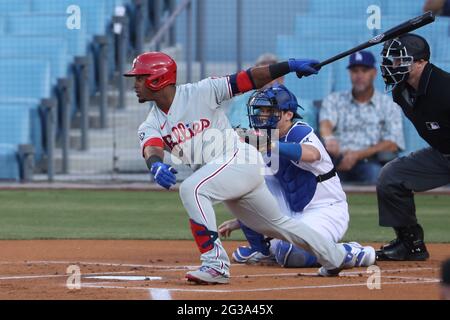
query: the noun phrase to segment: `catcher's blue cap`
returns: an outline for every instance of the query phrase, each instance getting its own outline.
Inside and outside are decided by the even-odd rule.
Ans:
[[[352,54],[349,59],[349,64],[347,68],[349,69],[355,66],[365,66],[371,68],[375,68],[376,61],[374,56],[371,52],[367,51],[359,51],[357,52]]]

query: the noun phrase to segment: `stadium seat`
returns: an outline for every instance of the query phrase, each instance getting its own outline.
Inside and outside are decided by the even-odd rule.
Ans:
[[[81,14],[81,24],[86,26],[86,33],[88,37],[88,41],[91,41],[93,36],[105,34],[106,19],[105,12],[106,7],[105,0],[79,0],[75,1],[71,0],[33,0],[32,5],[32,11],[35,12],[49,14],[49,13],[58,14],[64,14],[68,17],[67,9],[72,5],[76,5],[79,6]]]
[[[3,35],[5,32],[5,18],[1,16],[0,17],[0,35]]]
[[[0,82],[0,98],[15,97],[36,99],[51,98],[51,84],[50,77],[51,73],[49,61],[36,59],[2,58],[4,59],[0,59]]]
[[[50,62],[51,70],[51,84],[54,86],[59,78],[63,78],[67,76],[67,42],[63,38],[49,37],[19,36],[0,36],[0,57],[33,58],[44,59]]]
[[[347,0],[343,1],[327,0],[309,0],[307,9],[305,13],[307,15],[318,17],[319,16],[339,16],[337,17],[347,16],[358,17],[367,16],[367,8],[372,5],[377,5],[380,7],[382,14],[385,9],[387,0]]]
[[[373,35],[373,31],[367,28],[366,19],[365,15],[359,18],[351,19],[345,19],[341,17],[325,17],[303,16],[300,15],[296,17],[295,28],[295,37],[302,38],[308,37],[309,38],[320,37],[323,39],[327,39],[331,41],[344,40],[350,40],[355,42],[362,37],[369,40]]]
[[[300,41],[297,37],[287,36],[279,36],[277,39],[277,47],[276,54],[283,60],[291,57],[306,58],[313,58],[322,61],[327,59],[338,53],[350,49],[356,44],[351,41],[327,40],[320,38],[311,38],[306,41]],[[302,91],[303,98],[315,100],[321,100],[326,95],[333,90],[336,81],[335,76],[336,72],[340,71],[341,63],[346,63],[349,58],[344,58],[337,62],[323,67],[318,76],[318,86],[315,90],[313,83],[306,85],[311,87],[306,92]],[[349,80],[344,78],[345,82],[341,84],[344,88],[346,83],[349,83]],[[344,66],[344,74],[348,74],[347,73]],[[326,74],[322,79],[322,73]],[[302,84],[305,79],[301,79]],[[307,83],[311,80],[306,79]],[[331,75],[331,79],[327,78]]]
[[[23,13],[30,12],[31,8],[31,0],[1,0],[0,3],[0,14],[17,13]]]
[[[333,73],[332,68],[323,68],[318,75],[314,75],[307,78],[298,79],[295,74],[290,74],[285,77],[285,83],[286,87],[294,93],[298,98],[302,99],[317,100],[321,100],[332,91],[333,79]]]
[[[15,105],[11,106],[4,106],[0,108],[0,179],[15,180],[20,180],[21,172],[21,161],[19,155],[19,145],[28,144],[30,143],[30,118],[29,109]]]
[[[51,97],[50,66],[50,62],[46,60],[10,58],[2,58],[0,61],[0,70],[3,70],[0,74],[0,102],[5,103],[21,105],[26,105],[31,112],[33,119],[31,128],[35,136],[33,140],[36,150],[36,160],[40,160],[42,153],[42,140],[41,138],[43,125],[38,111],[41,104],[41,99],[43,99]]]
[[[317,135],[319,135],[318,132],[318,109],[315,105],[313,100],[307,99],[300,97],[298,97],[298,102],[301,107],[298,111],[298,112],[302,117],[301,121],[305,122],[311,126],[314,130]]]
[[[432,61],[432,63],[436,65],[438,67],[449,73],[450,73],[450,59],[446,60],[448,61]]]
[[[39,103],[36,103],[36,101],[24,99],[2,98],[0,101],[0,115],[1,113],[1,109],[6,108],[14,107],[18,108],[27,109],[29,113],[30,124],[29,127],[29,143],[33,145],[34,149],[34,153],[35,161],[40,161],[44,153],[43,146],[44,148],[43,135],[43,123],[40,111],[39,110]]]
[[[72,30],[67,28],[67,14],[49,14],[33,13],[31,14],[12,14],[8,15],[7,22],[6,31],[12,35],[43,36],[47,36],[60,37],[66,40],[68,47],[67,63],[71,64],[75,56],[85,56],[87,47],[86,32],[83,23],[80,29],[76,29]]]
[[[393,1],[386,1],[386,13],[389,15],[398,15],[402,16],[406,18],[412,18],[423,14],[423,10],[424,0],[397,0]]]

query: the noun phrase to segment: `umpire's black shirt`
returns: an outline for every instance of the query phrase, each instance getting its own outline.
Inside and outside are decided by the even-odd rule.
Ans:
[[[406,115],[413,124],[421,137],[431,146],[445,155],[450,155],[450,74],[437,67],[430,63],[427,63],[419,81],[418,91],[414,90],[410,85],[405,82],[398,86],[393,91],[393,100],[400,105]]]

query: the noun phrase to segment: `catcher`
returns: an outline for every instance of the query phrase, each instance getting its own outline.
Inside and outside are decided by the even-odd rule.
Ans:
[[[278,85],[254,93],[250,98],[247,105],[250,125],[254,130],[237,129],[240,136],[271,158],[270,163],[279,163],[278,169],[270,165],[266,168],[271,171],[265,177],[266,184],[277,201],[282,213],[301,221],[332,242],[340,242],[348,228],[349,216],[346,197],[329,155],[311,127],[305,123],[295,120],[303,118],[296,112],[299,106],[296,98],[284,85]],[[231,256],[237,263],[270,263],[274,261],[285,267],[312,267],[318,264],[317,259],[313,254],[284,240],[268,239],[236,219],[224,222],[218,229],[220,235],[227,238],[233,230],[241,228],[250,245],[237,248]],[[375,263],[375,249],[369,246],[364,247],[355,242],[343,244],[354,252],[359,252],[356,266],[369,266]],[[270,134],[263,134],[271,129],[279,129],[279,141],[270,141]],[[278,156],[278,161],[273,160]]]

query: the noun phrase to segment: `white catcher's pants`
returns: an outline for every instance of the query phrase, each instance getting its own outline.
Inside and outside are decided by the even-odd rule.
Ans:
[[[296,212],[291,210],[278,181],[274,176],[265,176],[266,183],[270,191],[275,198],[281,211],[284,215],[292,217],[301,221],[319,233],[328,240],[335,242],[339,242],[344,236],[348,228],[349,218],[348,205],[346,201],[335,202],[327,206],[314,207],[312,208],[307,206],[305,210],[301,212]]]

